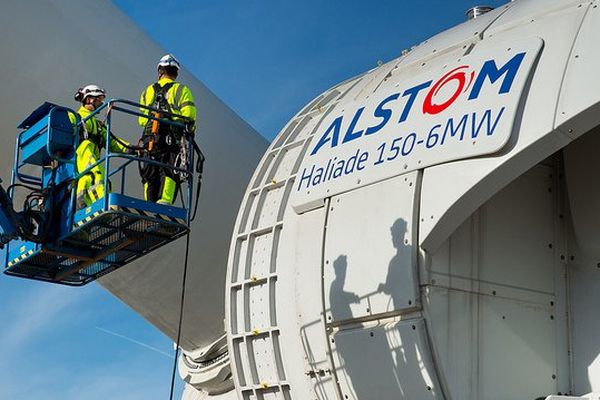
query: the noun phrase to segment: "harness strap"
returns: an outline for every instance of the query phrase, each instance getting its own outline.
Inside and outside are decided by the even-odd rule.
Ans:
[[[86,122],[81,123],[80,128],[80,141],[87,140],[91,141],[98,149],[103,149],[104,145],[100,132],[103,126],[102,123],[95,118],[88,119],[92,126],[91,133],[87,128]]]
[[[168,92],[175,83],[176,82],[169,82],[162,86],[157,82],[152,85],[155,93],[154,100],[154,107],[160,109],[164,110],[171,113],[171,105],[168,99]]]

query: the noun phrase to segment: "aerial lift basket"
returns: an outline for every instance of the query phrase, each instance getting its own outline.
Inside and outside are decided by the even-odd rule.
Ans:
[[[79,174],[75,172],[75,150],[78,144],[80,126],[83,122],[73,110],[45,102],[18,127],[24,130],[18,134],[10,187],[0,197],[0,247],[4,245],[5,274],[13,276],[75,286],[84,285],[133,261],[188,233],[191,219],[190,207],[194,193],[194,148],[198,149],[191,136],[183,142],[188,155],[188,163],[182,167],[168,165],[136,155],[111,153],[109,144],[110,134],[106,139],[106,153],[98,162]],[[181,177],[187,196],[180,198],[180,205],[163,205],[143,200],[125,193],[127,169],[140,162],[154,164],[160,167],[170,168]],[[77,180],[101,163],[105,169],[104,188],[111,188],[110,180],[119,181],[119,190],[113,190],[85,208],[77,209],[75,190]],[[146,116],[138,111],[142,105],[124,100],[110,100],[87,118],[92,118],[99,112],[108,107],[106,122],[108,132],[111,133],[112,117],[115,112],[138,116]],[[185,122],[161,111],[161,117],[153,117],[153,108],[146,107],[150,112],[148,118],[187,132]],[[25,202],[22,212],[12,208],[20,188],[25,188]]]

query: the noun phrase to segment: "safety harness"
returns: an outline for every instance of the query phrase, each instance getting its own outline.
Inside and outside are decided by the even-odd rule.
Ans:
[[[191,144],[193,150],[196,155],[196,164],[194,172],[198,174],[198,181],[196,187],[196,201],[191,219],[193,220],[196,215],[202,180],[203,167],[205,158],[194,138],[193,124],[187,123],[185,129],[176,128],[169,124],[164,124],[160,125],[158,120],[148,120],[143,137],[144,157],[151,158],[153,151],[160,150],[155,148],[166,145],[170,149],[178,148],[179,152],[176,157],[173,166],[180,169],[187,171],[191,158],[189,152],[189,144]],[[166,113],[163,117],[159,112],[155,112],[155,117],[160,118],[164,118],[172,120],[173,108],[180,108],[175,105],[170,105],[168,97],[168,91],[177,83],[172,81],[167,83],[162,86],[156,81],[152,86],[155,94],[152,106],[155,109]],[[180,184],[184,182],[188,179],[187,173],[180,171],[174,171],[178,176]],[[140,175],[144,177],[147,165],[139,164]]]
[[[79,131],[80,139],[80,143],[84,140],[90,140],[100,151],[104,146],[104,142],[100,133],[103,126],[103,123],[95,118],[91,118],[89,121],[91,122],[93,132],[88,131],[86,123],[81,123]]]
[[[157,82],[152,85],[153,89],[155,93],[155,99],[153,105],[154,108],[170,113],[171,113],[171,106],[168,101],[168,97],[167,95],[170,88],[174,86],[175,82],[168,82],[162,86]]]

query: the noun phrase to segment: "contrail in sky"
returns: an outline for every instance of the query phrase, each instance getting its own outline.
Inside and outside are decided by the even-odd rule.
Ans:
[[[119,338],[123,339],[156,352],[172,359],[173,359],[173,355],[167,353],[161,350],[149,345],[131,338],[103,328],[96,326],[96,329]]]

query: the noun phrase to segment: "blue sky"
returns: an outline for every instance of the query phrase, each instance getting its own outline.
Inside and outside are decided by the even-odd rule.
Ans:
[[[401,51],[465,20],[465,11],[476,3],[466,0],[431,0],[426,2],[389,0],[375,1],[346,0],[342,1],[305,0],[253,1],[242,0],[222,1],[167,0],[158,2],[133,0],[115,0],[117,4],[151,37],[174,55],[218,96],[268,139],[272,139],[286,122],[304,105],[321,92],[341,81],[375,67],[378,60],[388,61],[399,56]],[[485,2],[493,7],[507,2],[495,0]]]
[[[174,53],[180,61],[218,96],[269,140],[273,138],[290,117],[319,93],[339,82],[376,66],[378,60],[387,61],[400,55],[402,50],[417,44],[431,36],[464,20],[464,11],[474,3],[462,0],[425,2],[405,1],[267,1],[115,0],[116,4],[145,32],[168,51]],[[68,288],[1,276],[0,285],[3,300],[0,304],[2,336],[0,343],[0,399],[27,399],[146,400],[167,399],[173,351],[172,341],[95,283],[82,288]],[[178,378],[177,400],[181,397],[182,383]],[[497,6],[505,2],[489,0],[488,5]]]

